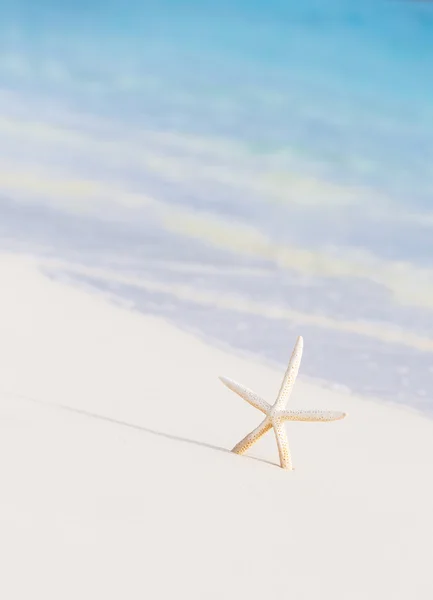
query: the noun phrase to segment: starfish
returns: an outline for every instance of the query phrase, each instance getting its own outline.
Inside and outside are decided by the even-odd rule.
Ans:
[[[242,455],[247,451],[273,427],[279,452],[281,468],[288,470],[293,470],[287,437],[284,428],[284,421],[299,421],[322,422],[339,420],[345,417],[346,413],[337,411],[301,410],[285,410],[286,405],[294,386],[300,365],[303,349],[303,337],[298,337],[276,400],[272,406],[254,392],[230,379],[223,377],[219,378],[228,388],[236,393],[261,412],[265,414],[264,420],[232,449],[234,453]]]

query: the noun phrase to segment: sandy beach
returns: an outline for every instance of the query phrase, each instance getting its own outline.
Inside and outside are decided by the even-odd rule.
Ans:
[[[238,380],[273,401],[284,373],[213,347],[162,320],[125,309],[106,297],[51,280],[42,273],[34,259],[0,256],[0,445],[1,449],[0,544],[1,565],[0,596],[5,599],[42,598],[46,600],[170,598],[211,599],[290,597],[301,599],[430,599],[433,595],[430,567],[433,533],[431,463],[433,452],[433,422],[410,410],[339,392],[302,381],[302,365],[289,408],[333,409],[348,412],[346,420],[333,423],[290,423],[286,425],[295,469],[292,473],[280,470],[274,436],[270,433],[243,458],[228,452],[260,420],[260,414],[221,384],[219,374]],[[287,339],[287,359],[295,341]]]

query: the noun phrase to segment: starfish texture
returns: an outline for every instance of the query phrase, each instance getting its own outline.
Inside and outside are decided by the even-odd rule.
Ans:
[[[273,427],[279,452],[281,468],[288,470],[293,470],[287,437],[284,428],[284,421],[299,421],[322,422],[339,420],[345,417],[346,413],[337,411],[301,410],[285,410],[286,405],[292,391],[299,370],[303,349],[303,337],[298,337],[275,403],[271,405],[252,391],[230,379],[223,377],[219,378],[227,387],[239,395],[254,407],[266,415],[264,420],[234,447],[232,451],[237,454],[243,454]]]

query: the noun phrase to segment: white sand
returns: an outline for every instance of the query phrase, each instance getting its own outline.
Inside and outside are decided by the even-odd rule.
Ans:
[[[431,600],[433,593],[431,566],[433,539],[433,422],[411,412],[328,390],[298,380],[290,404],[294,407],[338,409],[350,413],[345,421],[324,424],[296,423],[286,425],[296,470],[286,473],[277,467],[278,455],[272,433],[252,449],[252,457],[238,457],[226,451],[260,421],[260,414],[217,381],[220,374],[232,377],[273,400],[283,374],[219,351],[157,319],[130,312],[83,291],[47,280],[31,262],[0,256],[0,566],[0,598],[5,600],[190,599],[272,598],[350,600],[354,599]],[[62,405],[105,416],[106,420],[56,407]],[[287,339],[288,358],[295,339]],[[109,419],[130,423],[137,428],[123,426]]]

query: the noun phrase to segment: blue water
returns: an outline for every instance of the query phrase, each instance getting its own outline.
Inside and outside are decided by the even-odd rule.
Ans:
[[[210,340],[284,365],[296,335],[302,333],[307,340],[303,374],[427,411],[433,408],[433,3],[335,0],[298,2],[271,0],[111,2],[17,2],[0,2],[0,249],[48,256],[64,261],[53,273],[106,292],[137,310],[159,315]]]

